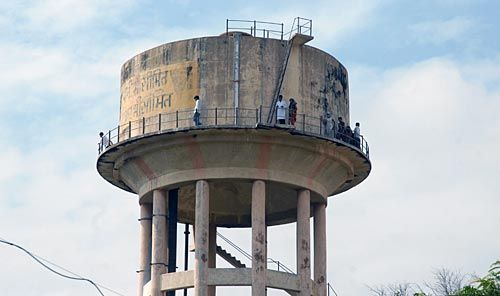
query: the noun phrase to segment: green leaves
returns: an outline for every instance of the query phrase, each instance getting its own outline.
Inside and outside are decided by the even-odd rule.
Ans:
[[[469,284],[462,287],[462,282],[464,281],[464,277],[458,273],[443,269],[438,270],[434,275],[436,282],[432,284],[426,284],[427,288],[425,291],[416,284],[412,284],[411,288],[409,284],[397,284],[375,288],[370,288],[372,295],[381,296],[405,296],[409,295],[418,296],[500,296],[500,260],[495,261],[488,270],[488,274],[483,277],[479,277],[472,280]],[[416,286],[417,290],[412,286]]]

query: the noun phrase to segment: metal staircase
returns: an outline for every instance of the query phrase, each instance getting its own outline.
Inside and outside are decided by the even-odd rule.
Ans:
[[[287,41],[286,53],[281,67],[280,72],[274,94],[273,95],[273,99],[271,103],[269,113],[267,119],[267,123],[270,124],[274,121],[273,120],[275,112],[276,103],[279,95],[281,91],[281,89],[285,75],[287,66],[291,51],[293,42],[292,43],[292,39]]]
[[[221,247],[217,245],[217,254],[233,266],[237,268],[244,268],[247,266],[239,260],[234,256],[225,250]],[[218,232],[217,231],[217,236],[219,237],[238,252],[251,262],[252,256],[233,242]],[[271,258],[267,258],[267,264],[276,264],[278,271],[282,271],[293,274],[295,273],[292,270],[279,261],[275,260]],[[331,284],[327,282],[327,296],[338,296],[337,292],[336,292]],[[285,291],[290,295],[294,296],[297,294],[292,291]]]
[[[216,253],[230,264],[235,267],[238,268],[246,268],[246,265],[239,260],[224,249],[221,246],[217,245],[216,248]]]
[[[267,124],[272,124],[274,118],[275,112],[275,106],[282,87],[288,63],[293,45],[300,46],[308,42],[313,39],[312,32],[312,20],[299,17],[295,18],[290,31],[283,34],[289,36],[287,43],[286,52],[280,71],[280,75],[279,75],[272,101],[270,107],[271,105],[267,119]]]

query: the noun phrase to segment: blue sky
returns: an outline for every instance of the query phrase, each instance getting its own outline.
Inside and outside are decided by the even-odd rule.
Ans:
[[[370,143],[373,171],[369,178],[357,188],[330,199],[328,210],[328,276],[340,295],[367,295],[366,285],[429,281],[433,269],[442,267],[480,274],[499,257],[500,197],[500,162],[495,152],[500,145],[500,62],[499,25],[500,1],[441,0],[433,1],[188,1],[107,1],[49,0],[45,1],[4,1],[0,3],[0,125],[0,217],[0,237],[20,243],[38,254],[127,295],[135,294],[135,270],[137,266],[138,207],[134,196],[114,188],[99,177],[95,169],[97,133],[117,125],[118,120],[120,67],[127,59],[144,50],[170,41],[223,33],[226,18],[284,22],[288,27],[296,15],[313,19],[313,40],[309,44],[331,53],[348,68],[350,83],[351,119],[361,122],[363,132]],[[0,245],[0,295],[18,295],[21,288],[29,295],[94,295],[92,288],[48,274],[16,250]],[[270,255],[294,267],[293,225],[270,229]],[[249,235],[228,231],[228,235],[249,249]],[[219,294],[227,295],[237,290],[221,289]]]

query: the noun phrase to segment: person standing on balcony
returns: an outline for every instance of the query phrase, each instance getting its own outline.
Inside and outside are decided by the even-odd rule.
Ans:
[[[292,98],[290,98],[289,103],[288,112],[289,110],[289,124],[294,125],[295,125],[297,114],[297,102]]]
[[[201,105],[201,101],[198,95],[197,95],[193,98],[195,101],[195,105],[194,110],[193,119],[195,126],[200,126],[201,124],[200,117]]]
[[[360,123],[358,122],[356,122],[354,130],[354,136],[355,146],[359,148],[360,148]]]
[[[285,101],[284,102],[283,97],[284,96],[280,95],[278,96],[278,100],[276,104],[276,112],[278,124],[285,124],[286,122],[286,113],[287,105]]]
[[[100,138],[99,148],[99,152],[102,152],[103,150],[111,145],[112,145],[112,143],[108,138],[103,132],[100,132],[99,135],[101,139]]]
[[[338,117],[338,128],[336,136],[337,140],[338,139],[344,140],[345,127],[345,123],[343,121],[342,117]]]
[[[330,112],[327,112],[327,119],[326,117],[327,122],[326,131],[326,135],[330,137],[334,137],[336,133],[336,124],[334,119]]]
[[[344,131],[343,140],[345,142],[352,145],[354,144],[354,139],[353,132],[350,127],[351,126],[347,125]]]

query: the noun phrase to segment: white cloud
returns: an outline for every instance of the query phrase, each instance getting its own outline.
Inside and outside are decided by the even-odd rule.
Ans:
[[[81,59],[75,54],[63,48],[47,47],[35,47],[13,43],[0,45],[0,62],[5,70],[0,73],[0,78],[3,82],[0,88],[3,94],[0,98],[0,105],[9,105],[13,107],[22,105],[24,109],[31,104],[19,103],[20,98],[16,97],[17,92],[31,93],[37,98],[48,96],[63,96],[67,98],[101,96],[114,87],[112,81],[117,77],[116,71],[120,68],[117,60],[111,59],[104,55],[99,60],[91,62]],[[39,98],[35,103],[41,103]]]
[[[255,19],[263,21],[276,22],[284,22],[284,32],[289,32],[295,18],[299,16],[304,18],[313,20],[312,28],[314,39],[311,44],[320,48],[333,43],[343,42],[355,33],[367,28],[378,16],[378,11],[384,1],[380,0],[369,1],[365,0],[345,1],[323,1],[305,2],[301,1],[287,2],[283,5],[273,9],[263,10],[254,6],[246,7],[238,11],[238,19]]]
[[[103,1],[91,0],[86,1],[72,0],[46,0],[42,1],[34,1],[29,3],[23,7],[22,12],[19,16],[23,20],[22,27],[25,31],[42,32],[48,35],[65,33],[69,33],[79,28],[90,26],[103,21],[112,20],[131,7],[135,2],[131,0],[122,1],[110,0]]]
[[[500,146],[499,131],[500,84],[499,57],[462,62],[443,58],[431,59],[403,67],[386,70],[358,67],[350,68],[351,118],[359,120],[371,146],[373,169],[371,176],[358,187],[330,200],[328,211],[328,258],[329,279],[341,295],[366,295],[366,284],[384,284],[400,281],[420,282],[427,279],[434,267],[450,267],[481,274],[498,255],[500,241],[494,236],[500,224],[497,214],[500,168],[495,149]],[[46,138],[46,146],[24,147],[24,141],[14,142],[7,136],[0,146],[0,162],[6,167],[0,173],[0,236],[19,242],[39,254],[128,295],[135,293],[135,270],[137,266],[137,202],[135,197],[120,191],[101,179],[95,170],[95,131],[88,131],[88,125],[107,124],[118,113],[118,109],[109,112],[108,105],[118,103],[119,68],[124,61],[145,49],[170,41],[219,32],[211,27],[191,29],[180,27],[156,26],[148,31],[143,27],[119,28],[132,39],[113,40],[113,46],[94,44],[78,46],[71,42],[80,39],[72,36],[58,44],[35,44],[25,41],[4,41],[0,47],[0,63],[6,71],[0,72],[0,110],[31,108],[52,104],[56,100],[71,100],[72,107],[91,102],[77,114],[91,112],[98,123],[80,121],[75,125],[73,114],[57,119],[58,125],[82,128],[82,134],[47,132],[45,121],[52,118],[28,118],[38,127],[25,136],[32,138]],[[332,44],[365,29],[375,20],[381,2],[365,1],[323,1],[282,5],[273,14],[256,7],[238,11],[247,17],[273,21],[278,20],[291,21],[297,13],[313,19],[313,31],[318,43]],[[19,12],[13,18],[14,3],[0,12],[0,25],[31,18],[22,25],[23,32],[38,33],[47,30],[47,35],[71,34],[101,21],[111,11],[110,18],[116,17],[113,6],[123,2],[65,2],[56,8],[54,0],[16,6],[29,6],[28,12]],[[17,295],[21,289],[28,295],[95,295],[93,288],[63,280],[48,274],[20,253],[0,245],[1,278],[0,289],[4,295]],[[475,26],[474,20],[459,17],[447,21],[422,23],[410,27],[421,43],[443,42],[460,39]],[[270,229],[269,255],[294,268],[294,224]],[[234,240],[249,249],[248,232],[235,230]],[[226,289],[219,295],[234,295],[234,289]],[[0,133],[5,133],[7,126],[1,126]]]
[[[14,143],[2,146],[2,151],[11,151],[6,155],[2,155],[1,161],[8,164],[11,169],[0,177],[0,237],[19,243],[39,255],[70,269],[120,291],[131,291],[135,289],[134,277],[136,246],[135,242],[136,232],[136,199],[132,196],[122,193],[102,180],[95,171],[94,163],[95,156],[93,147],[94,137],[85,135],[79,136],[74,135],[70,138],[63,137],[52,140],[49,146],[36,148],[24,153],[13,147]],[[5,272],[0,272],[3,279],[0,284],[0,289],[3,295],[16,295],[20,289],[26,289],[23,294],[27,295],[39,293],[43,295],[69,295],[67,291],[72,291],[71,295],[92,295],[96,293],[91,286],[87,287],[85,283],[74,283],[50,274],[21,252],[2,244],[0,258]],[[23,288],[28,286],[40,289]]]
[[[314,24],[314,35],[324,42],[329,42],[330,44],[333,42],[341,42],[350,36],[359,31],[364,29],[372,23],[378,17],[377,12],[383,1],[365,1],[360,0],[356,1],[339,1],[334,3],[328,2],[324,2],[313,10],[319,14],[312,17]]]
[[[498,256],[500,238],[488,234],[496,232],[500,224],[496,210],[500,207],[498,178],[500,162],[494,155],[500,143],[500,120],[495,112],[500,108],[500,88],[489,85],[500,85],[500,75],[495,71],[490,71],[498,62],[496,58],[465,63],[444,58],[435,58],[408,66],[384,71],[351,68],[351,76],[366,75],[367,79],[351,80],[352,117],[362,119],[363,130],[371,146],[373,170],[368,179],[358,187],[334,199],[329,208],[330,242],[329,270],[341,292],[356,295],[367,294],[365,284],[376,285],[398,282],[422,282],[428,280],[434,268],[446,267],[468,273],[483,273]],[[471,68],[483,75],[471,75]]]
[[[463,40],[464,37],[477,25],[474,20],[464,17],[455,17],[447,20],[439,20],[422,22],[414,24],[410,26],[410,31],[416,41],[422,44],[432,44],[436,45],[445,43],[451,41]]]
[[[500,127],[500,120],[496,114],[500,103],[500,88],[488,85],[500,85],[500,76],[494,69],[498,59],[475,61],[465,64],[442,58],[436,58],[405,67],[382,71],[352,68],[350,76],[358,79],[351,82],[352,117],[361,119],[363,130],[371,144],[373,170],[367,181],[352,190],[330,200],[328,211],[328,260],[329,280],[342,295],[366,295],[366,285],[428,280],[433,268],[444,267],[480,273],[494,260],[500,245],[500,240],[493,235],[500,225],[495,209],[500,208],[498,180],[500,163],[494,155],[500,144],[497,134]],[[127,294],[134,292],[137,248],[137,207],[135,197],[122,193],[101,179],[94,170],[95,134],[86,134],[69,138],[62,137],[51,140],[49,145],[23,152],[16,147],[17,143],[4,144],[1,151],[7,151],[0,160],[13,169],[0,175],[0,223],[4,237],[21,243],[43,256]],[[0,252],[0,259],[9,274],[2,274],[1,290],[12,296],[21,288],[20,282],[31,287],[38,286],[48,295],[64,295],[71,290],[74,295],[88,295],[95,292],[79,284],[59,282],[14,251]],[[269,255],[294,268],[294,224],[270,229]],[[234,240],[248,249],[248,232],[234,234]],[[222,289],[220,295],[234,294],[234,289]],[[471,77],[471,70],[485,75]],[[14,198],[16,205],[8,205]],[[34,279],[26,283],[25,278]]]
[[[36,2],[26,10],[26,16],[29,21],[27,25],[31,27],[35,27],[47,29],[50,31],[68,31],[73,29],[92,20],[96,16],[97,12],[96,1],[90,1],[66,0],[65,1],[53,0],[48,0],[46,1],[40,1]]]

